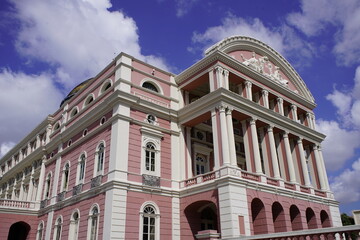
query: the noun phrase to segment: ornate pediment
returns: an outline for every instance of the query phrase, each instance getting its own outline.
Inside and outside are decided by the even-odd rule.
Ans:
[[[283,78],[280,72],[280,68],[269,61],[268,57],[266,56],[261,56],[257,59],[256,56],[255,52],[252,52],[252,57],[247,59],[242,55],[244,54],[240,54],[241,58],[237,60],[242,61],[242,65],[243,64],[256,71],[264,75],[272,80],[277,82],[283,85],[288,86],[289,82],[287,79]]]

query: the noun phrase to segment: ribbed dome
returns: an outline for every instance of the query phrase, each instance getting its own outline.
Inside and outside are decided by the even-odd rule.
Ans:
[[[60,105],[60,109],[66,101],[70,99],[79,91],[88,85],[88,83],[94,78],[89,78],[91,79],[88,79],[82,82],[72,89],[69,93],[62,101]]]

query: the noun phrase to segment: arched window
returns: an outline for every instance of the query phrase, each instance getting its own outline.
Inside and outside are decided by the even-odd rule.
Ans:
[[[80,159],[79,157],[78,170],[78,181],[77,179],[78,184],[82,183],[84,182],[85,174],[86,159],[86,155],[85,154],[81,154]]]
[[[41,223],[38,225],[37,231],[36,240],[42,240],[43,238],[44,223],[43,222],[39,222]]]
[[[301,215],[299,210],[297,206],[293,205],[291,205],[290,210],[290,217],[291,221],[292,231],[301,230],[303,229],[301,218]]]
[[[79,110],[78,112],[78,107],[74,107],[70,113],[70,115],[69,119],[73,118],[74,116],[78,114]]]
[[[159,215],[157,212],[156,208],[151,204],[146,204],[142,209],[140,213],[140,233],[141,239],[146,240],[154,240],[159,239]]]
[[[62,216],[58,217],[55,223],[54,231],[54,235],[53,239],[55,240],[59,240],[61,239],[62,227],[62,217],[60,217]]]
[[[70,167],[69,163],[66,163],[63,169],[63,178],[62,191],[67,191],[69,182]]]
[[[60,123],[59,121],[57,122],[56,122],[55,126],[54,124],[53,132],[59,129],[60,127]]]
[[[322,228],[331,227],[331,223],[328,215],[326,211],[324,210],[323,209],[320,213],[320,217],[321,223]]]
[[[146,144],[145,155],[145,169],[146,171],[155,172],[155,159],[156,149],[154,144],[150,142]]]
[[[84,102],[83,107],[84,108],[92,102],[94,101],[94,94],[90,94],[86,99]]]
[[[101,143],[98,148],[97,157],[97,171],[98,175],[101,175],[103,173],[104,163],[104,145],[105,144]]]
[[[97,205],[96,205],[91,209],[90,213],[88,225],[88,239],[91,240],[97,240],[98,236],[97,237],[98,233],[99,217],[99,210]]]
[[[50,172],[47,176],[45,186],[45,194],[44,198],[47,199],[50,197],[51,180],[51,174]]]
[[[285,220],[286,222],[285,215],[282,205],[278,202],[274,202],[272,205],[272,213],[274,229],[275,232],[287,232],[286,227]]]
[[[264,234],[268,233],[267,225],[263,225],[266,220],[266,214],[265,207],[263,203],[259,198],[256,198],[252,200],[251,205],[251,209],[252,219],[253,229],[254,235],[260,234]]]
[[[306,217],[308,228],[309,229],[316,229],[318,228],[316,219],[314,211],[310,208],[307,208],[306,211]]]
[[[111,79],[107,79],[103,84],[99,92],[99,96],[106,91],[112,87],[112,81]]]
[[[158,93],[159,92],[158,88],[152,83],[147,81],[143,83],[142,86],[142,87],[147,89]]]
[[[207,172],[208,171],[207,166],[207,161],[205,156],[201,154],[197,154],[196,159],[196,175],[203,174]]]
[[[69,240],[77,240],[78,238],[79,220],[79,212],[76,210],[72,215],[70,220],[69,233]]]

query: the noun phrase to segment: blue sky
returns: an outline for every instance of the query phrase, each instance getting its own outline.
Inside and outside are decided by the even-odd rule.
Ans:
[[[58,107],[61,100],[76,84],[96,74],[120,52],[125,52],[149,63],[177,74],[202,58],[204,49],[226,37],[234,35],[247,35],[258,39],[268,44],[281,53],[297,70],[314,96],[318,105],[315,111],[317,119],[317,129],[327,135],[322,147],[332,190],[341,204],[341,211],[349,213],[354,209],[360,209],[360,134],[360,0],[306,0],[298,1],[276,0],[272,1],[252,0],[229,0],[225,1],[211,0],[138,0],[126,1],[92,0],[3,0],[0,6],[0,157],[4,154],[49,114],[53,113]]]

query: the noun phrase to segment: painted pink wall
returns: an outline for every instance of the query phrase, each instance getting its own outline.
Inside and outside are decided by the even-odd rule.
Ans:
[[[0,213],[1,224],[0,225],[0,239],[7,239],[8,235],[11,225],[17,222],[24,222],[30,225],[30,230],[27,239],[31,240],[32,239],[36,239],[37,227],[37,217],[35,216],[31,216],[23,214],[18,214]]]

